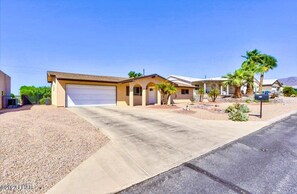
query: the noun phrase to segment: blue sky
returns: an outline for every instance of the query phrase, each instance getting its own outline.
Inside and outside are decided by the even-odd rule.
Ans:
[[[248,50],[256,48],[265,53],[275,56],[278,60],[279,67],[275,70],[268,73],[265,78],[279,78],[291,76],[297,76],[297,0],[223,0],[202,1],[198,0],[127,0],[123,1],[105,0],[84,1],[80,0],[1,0],[1,15],[0,69],[12,77],[12,92],[17,94],[20,85],[48,85],[46,81],[46,70],[52,70],[102,75],[127,76],[128,71],[132,70],[141,72],[144,67],[147,74],[157,73],[163,76],[174,74],[186,76],[205,77],[221,76],[232,71],[240,66],[243,60],[242,56]]]

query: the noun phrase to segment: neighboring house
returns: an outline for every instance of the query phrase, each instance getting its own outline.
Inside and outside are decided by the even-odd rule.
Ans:
[[[201,88],[203,88],[205,93],[207,93],[212,89],[214,88],[219,90],[221,94],[222,95],[226,95],[233,94],[234,92],[234,88],[230,86],[225,86],[224,87],[223,82],[227,80],[226,78],[217,77],[213,78],[204,78],[206,79],[189,77],[174,75],[170,75],[167,79],[173,82],[178,84],[181,83],[191,85],[195,87],[194,93],[194,97],[198,95],[198,90]]]
[[[205,93],[207,93],[212,89],[217,89],[219,90],[221,95],[227,95],[234,94],[234,87],[232,86],[226,86],[222,83],[228,79],[220,77],[208,78],[204,78],[206,79],[199,78],[187,77],[176,75],[170,75],[167,79],[175,83],[180,83],[195,86],[194,95],[194,97],[198,96],[198,89],[203,88]],[[259,87],[259,82],[255,77],[254,79],[254,92],[257,92]],[[246,84],[241,87],[241,91],[245,94],[247,89]],[[273,87],[273,89],[275,85],[274,83]]]
[[[142,105],[144,106],[152,104],[161,104],[161,92],[156,90],[156,84],[166,81],[170,81],[157,74],[148,75],[135,78],[130,78],[107,76],[103,76],[69,73],[49,71],[47,73],[47,81],[51,83],[52,93],[52,104],[56,106],[62,107],[85,106],[96,106],[113,105],[128,106]],[[180,83],[173,83],[177,89],[177,94],[173,96],[174,100],[190,100],[193,96],[193,86]]]
[[[5,108],[7,105],[7,103],[4,97],[6,96],[10,96],[11,88],[11,78],[6,74],[2,71],[0,69],[0,97],[1,95],[0,104],[0,109]]]
[[[263,79],[263,84],[262,91],[276,92],[280,92],[282,89],[282,83],[281,83],[276,79],[265,79],[264,81]]]

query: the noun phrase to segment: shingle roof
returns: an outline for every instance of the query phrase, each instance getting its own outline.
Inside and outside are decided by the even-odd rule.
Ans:
[[[55,77],[58,79],[78,80],[89,81],[110,82],[112,82],[116,83],[129,79],[129,78],[120,77],[108,76],[104,76],[90,75],[73,73],[69,73],[52,71],[48,71],[47,74],[48,78],[47,78],[49,83],[50,82],[52,81],[51,77]]]

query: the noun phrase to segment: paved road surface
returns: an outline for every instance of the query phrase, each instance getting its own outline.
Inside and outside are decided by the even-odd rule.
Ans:
[[[297,194],[297,113],[267,127],[260,131],[238,140],[228,145],[214,151],[206,155],[187,162],[182,165],[122,191],[119,193],[208,193],[278,193],[283,194],[292,193]]]

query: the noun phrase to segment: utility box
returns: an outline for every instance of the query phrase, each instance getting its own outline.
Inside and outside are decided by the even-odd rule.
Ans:
[[[265,101],[269,100],[269,94],[256,94],[254,98],[255,98],[255,100],[261,101]]]
[[[8,105],[7,103],[8,107],[12,107],[10,106],[14,107],[18,105],[18,99],[8,99]]]

